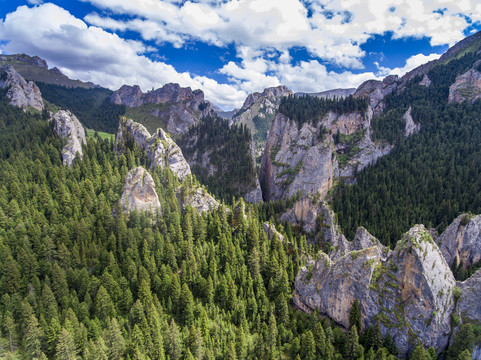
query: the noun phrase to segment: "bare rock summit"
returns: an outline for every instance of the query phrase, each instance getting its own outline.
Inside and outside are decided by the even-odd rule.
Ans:
[[[77,154],[79,154],[81,158],[83,154],[82,148],[82,144],[86,144],[85,130],[76,116],[69,111],[61,110],[54,115],[52,119],[54,122],[54,133],[61,138],[66,139],[67,143],[62,150],[62,158],[64,165],[72,166]]]

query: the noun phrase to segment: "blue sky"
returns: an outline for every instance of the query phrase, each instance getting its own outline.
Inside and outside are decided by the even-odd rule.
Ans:
[[[220,1],[206,0],[181,1],[177,0],[0,0],[0,52],[6,54],[21,52],[42,57],[52,66],[57,66],[70,77],[93,82],[115,90],[123,84],[139,84],[144,91],[171,82],[203,90],[207,99],[226,109],[241,106],[247,94],[270,86],[285,85],[295,91],[315,92],[336,88],[356,87],[368,79],[380,79],[389,74],[401,75],[415,67],[440,56],[450,45],[481,29],[481,4],[476,0],[227,0]]]

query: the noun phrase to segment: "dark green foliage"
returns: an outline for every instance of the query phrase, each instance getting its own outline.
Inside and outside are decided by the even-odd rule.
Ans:
[[[110,133],[116,133],[119,119],[119,116],[124,115],[126,110],[125,106],[121,105],[115,105],[106,99],[112,94],[111,90],[103,88],[82,88],[78,87],[74,88],[42,83],[37,83],[44,99],[57,106],[63,109],[69,110],[75,114],[85,127],[99,131]]]
[[[369,167],[360,173],[356,184],[347,187],[341,182],[333,197],[333,207],[338,216],[340,225],[347,236],[352,239],[358,226],[363,226],[383,243],[393,245],[400,239],[402,234],[415,224],[421,223],[441,231],[456,217],[462,212],[481,213],[481,129],[478,124],[481,111],[481,102],[457,104],[447,104],[449,87],[454,81],[457,75],[464,72],[472,66],[477,57],[470,53],[445,65],[435,67],[427,74],[432,81],[430,88],[418,85],[419,78],[414,79],[400,92],[387,97],[385,114],[373,120],[373,129],[375,138],[397,143],[395,149],[388,155],[378,160],[375,166]],[[403,137],[404,122],[400,117],[411,105],[413,120],[422,126],[421,132],[407,139]]]
[[[282,98],[279,108],[279,112],[285,115],[298,123],[299,127],[306,122],[316,123],[319,119],[330,111],[340,114],[356,112],[364,113],[367,109],[369,103],[367,98],[355,98],[351,95],[345,98],[335,99],[327,99],[309,96],[300,96],[291,95]]]
[[[230,202],[233,196],[239,196],[255,185],[256,170],[251,151],[251,135],[249,129],[244,125],[238,125],[229,126],[228,121],[220,118],[205,117],[198,125],[191,128],[178,143],[182,150],[185,157],[196,162],[191,169],[201,183],[206,185],[209,191],[225,201]],[[214,174],[209,174],[209,170],[202,165],[202,155],[209,153],[209,164],[215,169]]]
[[[361,329],[361,313],[360,304],[358,299],[355,299],[351,308],[349,316],[349,328],[356,326],[357,329]]]
[[[468,323],[469,324],[463,324],[454,338],[454,340],[451,344],[447,352],[446,360],[457,360],[461,353],[462,353],[466,350],[472,352],[474,346],[475,338],[472,325]]]

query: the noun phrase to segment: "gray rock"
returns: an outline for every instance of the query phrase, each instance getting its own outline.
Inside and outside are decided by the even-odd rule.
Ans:
[[[180,148],[170,137],[165,131],[159,128],[152,137],[144,126],[129,119],[122,118],[119,123],[119,127],[116,137],[116,151],[119,155],[125,151],[126,143],[130,137],[136,143],[141,150],[145,151],[147,157],[151,162],[151,166],[154,168],[158,166],[162,169],[168,166],[181,181],[191,173],[190,167],[185,159]]]
[[[370,138],[370,125],[373,113],[369,107],[365,114],[355,113],[341,115],[331,112],[316,122],[304,122],[301,127],[294,121],[279,112],[275,117],[270,129],[261,165],[260,180],[264,200],[266,201],[292,197],[297,194],[320,194],[320,199],[324,198],[336,178],[343,177],[349,182],[353,182],[358,171],[373,163],[380,157],[388,153],[392,147],[387,145],[375,144]],[[357,132],[360,139],[357,145],[358,150],[349,160],[344,158],[340,165],[341,155],[346,151],[347,145],[342,143],[335,145],[333,135],[338,132],[344,135],[352,135]],[[328,129],[330,134],[320,134],[320,128]]]
[[[457,77],[455,82],[450,86],[449,93],[448,102],[450,103],[454,102],[461,103],[465,101],[473,102],[480,98],[481,98],[481,73],[474,68],[481,63],[479,60],[473,68],[469,70],[465,73]]]
[[[213,210],[218,209],[220,205],[206,190],[200,187],[191,188],[185,191],[181,188],[178,189],[176,193],[181,207],[184,209],[188,206],[196,210],[200,213],[205,212],[209,212]]]
[[[270,241],[275,236],[282,242],[284,242],[284,236],[280,233],[279,233],[274,225],[268,222],[264,222],[263,225],[263,229],[264,231],[267,235]]]
[[[82,144],[86,144],[85,130],[80,122],[76,117],[76,116],[69,111],[61,110],[54,115],[52,119],[54,122],[54,133],[60,137],[67,140],[67,144],[62,148],[62,160],[64,165],[71,166],[73,165],[77,152],[82,157],[83,155]]]
[[[457,301],[456,312],[460,318],[461,322],[468,321],[481,322],[481,303],[480,299],[481,289],[481,270],[479,270],[474,274],[470,278],[463,282],[458,282],[458,285],[461,290],[461,295]]]
[[[444,256],[447,262],[450,266],[454,264],[457,266],[462,262],[465,267],[478,263],[481,259],[481,215],[473,216],[466,214],[462,214],[455,219],[439,237],[437,241]]]
[[[424,74],[423,78],[419,84],[419,85],[423,86],[428,87],[431,85],[431,81],[428,76],[427,74]]]
[[[9,103],[13,106],[21,108],[25,110],[29,107],[31,107],[37,110],[42,111],[44,107],[41,93],[36,84],[31,81],[27,82],[21,75],[17,73],[13,67],[9,65],[4,65],[0,67],[0,88],[4,89],[8,88],[6,96],[9,100]]]
[[[349,325],[349,313],[355,298],[360,301],[363,327],[373,325],[379,320],[383,336],[390,332],[401,354],[405,355],[414,348],[418,340],[426,347],[432,346],[440,351],[447,346],[451,329],[450,324],[452,312],[454,308],[453,292],[456,283],[448,265],[428,231],[421,225],[417,225],[407,232],[394,250],[389,252],[375,241],[371,237],[365,230],[359,230],[355,246],[361,250],[351,250],[334,262],[327,254],[321,253],[316,261],[308,261],[308,265],[301,269],[295,283],[294,303],[301,309],[311,311],[317,308],[322,313],[345,327]]]
[[[385,96],[391,93],[397,89],[400,85],[400,81],[397,75],[389,75],[381,81],[375,80],[368,80],[359,86],[353,96],[357,98],[360,97],[369,97],[370,101],[371,108],[373,109],[375,115],[379,115],[384,108],[383,100]]]
[[[134,108],[147,104],[157,104],[159,106],[152,110],[151,114],[162,119],[166,124],[166,130],[173,134],[185,133],[194,125],[198,124],[201,118],[210,115],[214,115],[214,111],[210,103],[204,100],[204,93],[200,90],[196,90],[192,91],[191,88],[183,88],[176,84],[165,84],[162,88],[143,93],[138,85],[132,86],[124,85],[109,96],[109,101],[115,104],[128,106]]]
[[[129,171],[126,177],[124,188],[120,201],[124,213],[128,213],[135,210],[152,212],[161,211],[161,207],[158,196],[155,190],[155,184],[150,174],[142,167],[138,167]]]
[[[411,105],[409,108],[403,116],[403,120],[405,121],[405,128],[404,137],[407,138],[413,134],[417,133],[421,130],[421,126],[420,124],[416,124],[413,119],[411,113]]]

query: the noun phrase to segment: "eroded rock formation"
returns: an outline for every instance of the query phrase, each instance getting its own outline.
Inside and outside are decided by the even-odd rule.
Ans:
[[[76,154],[79,154],[81,158],[83,154],[82,148],[82,144],[86,144],[85,130],[76,116],[69,111],[61,110],[54,114],[52,119],[54,122],[54,133],[60,137],[67,140],[67,144],[62,148],[62,160],[65,166],[72,166],[76,157]]]
[[[121,206],[124,213],[128,213],[135,210],[140,211],[156,212],[161,210],[161,207],[158,196],[155,190],[155,184],[150,174],[142,167],[138,167],[129,171],[126,177],[124,188],[120,201]]]
[[[135,142],[139,148],[145,152],[147,157],[151,162],[151,166],[154,168],[158,166],[162,169],[169,167],[180,180],[191,174],[190,167],[184,157],[180,148],[170,137],[165,131],[159,128],[152,136],[150,134],[144,126],[129,119],[120,119],[118,131],[116,137],[116,150],[118,154],[123,152],[130,141]]]
[[[0,88],[4,89],[8,88],[6,95],[11,105],[17,107],[24,109],[31,107],[37,110],[42,111],[44,107],[43,101],[41,93],[36,84],[32,81],[27,82],[19,73],[17,73],[13,67],[9,65],[0,66]]]
[[[481,73],[477,70],[481,65],[481,61],[477,61],[471,70],[469,70],[465,73],[457,77],[455,82],[450,86],[449,93],[448,101],[460,103],[466,101],[473,102],[481,97]]]

